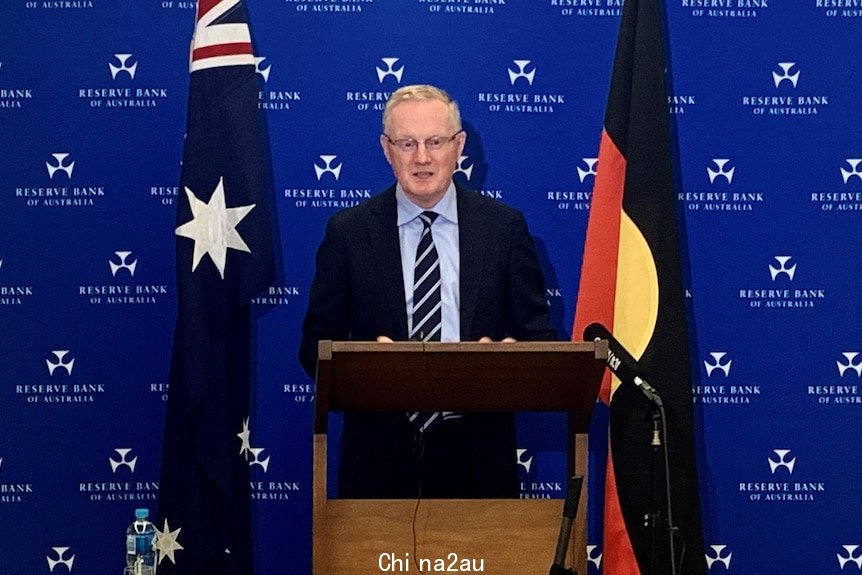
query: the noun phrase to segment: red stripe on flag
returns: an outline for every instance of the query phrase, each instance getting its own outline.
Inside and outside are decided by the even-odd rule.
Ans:
[[[222,1],[220,0],[198,0],[197,13],[197,20],[199,20],[214,7]]]
[[[252,54],[252,45],[249,43],[232,43],[230,44],[219,44],[195,49],[193,52],[193,60],[195,61],[206,58],[222,56],[226,56],[246,54]]]
[[[601,138],[596,178],[592,196],[584,251],[577,306],[572,339],[580,340],[585,326],[598,321],[613,331],[615,302],[617,294],[617,277],[622,209],[626,170],[626,159],[605,129]],[[604,549],[604,572],[610,575],[636,575],[640,573],[622,513],[617,487],[612,455],[612,449],[609,445],[606,469],[603,529]],[[606,370],[599,397],[609,406],[612,380],[610,372]]]
[[[609,575],[639,575],[640,571],[625,523],[619,498],[617,487],[616,476],[613,463],[612,445],[609,444],[605,482],[604,517],[603,542],[604,550],[603,559],[604,563],[603,572]]]
[[[607,132],[603,130],[600,144],[596,178],[592,195],[584,251],[577,306],[572,337],[573,341],[581,341],[584,327],[598,321],[613,331],[621,216],[626,167],[626,160]],[[610,401],[610,375],[606,373],[599,396],[607,405]]]

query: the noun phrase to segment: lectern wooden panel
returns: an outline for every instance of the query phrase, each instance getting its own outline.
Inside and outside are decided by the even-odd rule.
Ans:
[[[569,466],[572,473],[586,476],[587,430],[607,357],[607,342],[434,343],[398,342],[390,344],[322,341],[319,348],[314,449],[313,569],[315,575],[331,575],[400,572],[440,572],[439,567],[478,569],[497,575],[546,575],[553,560],[562,511],[561,500],[438,500],[379,500],[328,499],[326,481],[326,428],[328,411],[561,411],[569,414]],[[581,498],[573,539],[569,546],[569,560],[586,574],[586,497]]]

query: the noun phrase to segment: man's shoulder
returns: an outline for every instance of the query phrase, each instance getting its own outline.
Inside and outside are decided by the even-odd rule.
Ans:
[[[393,186],[365,200],[354,206],[339,211],[332,215],[330,219],[330,225],[338,227],[350,227],[363,224],[371,217],[380,217],[395,209],[395,205],[394,186]]]

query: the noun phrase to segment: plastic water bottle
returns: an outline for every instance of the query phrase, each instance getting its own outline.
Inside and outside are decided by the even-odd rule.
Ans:
[[[135,520],[126,531],[126,567],[123,575],[155,575],[155,551],[153,547],[153,542],[155,534],[155,526],[148,520],[149,510],[145,508],[135,509]]]

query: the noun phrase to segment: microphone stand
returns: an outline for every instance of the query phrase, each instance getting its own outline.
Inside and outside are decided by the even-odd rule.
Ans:
[[[661,514],[660,505],[657,499],[657,472],[659,453],[661,449],[664,466],[667,524],[671,568],[670,575],[677,575],[677,561],[675,545],[677,530],[673,520],[668,440],[666,415],[663,403],[657,393],[652,389],[654,395],[651,399],[653,404],[652,409],[652,428],[650,444],[652,448],[651,489],[652,513],[645,516],[646,523],[651,527],[651,549],[650,572],[654,575],[656,574],[656,563],[658,531],[661,521]]]
[[[657,469],[659,462],[659,451],[662,445],[661,435],[659,426],[661,416],[656,405],[650,407],[652,426],[650,445],[651,449],[650,468],[650,492],[651,512],[644,517],[646,526],[650,527],[650,568],[648,572],[652,575],[656,575],[658,531],[660,523],[661,511],[658,501],[657,476]]]
[[[648,400],[653,407],[653,430],[651,436],[652,458],[651,473],[651,500],[652,512],[644,515],[645,526],[651,526],[650,541],[650,574],[655,575],[656,569],[656,550],[661,513],[657,498],[656,472],[659,447],[663,448],[664,469],[667,511],[667,525],[669,538],[671,571],[669,575],[677,575],[677,565],[675,545],[677,530],[673,522],[668,440],[666,416],[662,400],[657,391],[641,377],[638,363],[601,323],[592,323],[584,330],[584,340],[608,340],[608,353],[607,366],[621,381],[633,384]],[[686,549],[683,544],[683,556]]]
[[[554,562],[550,568],[549,575],[577,575],[577,571],[574,567],[570,569],[564,567],[568,543],[570,539],[574,521],[575,517],[576,518],[583,480],[583,476],[574,476],[569,479],[567,486],[567,492],[564,505],[562,519],[556,547]]]

